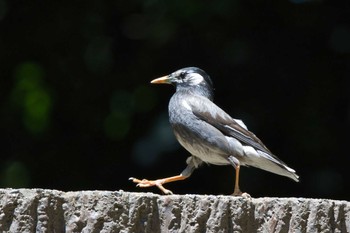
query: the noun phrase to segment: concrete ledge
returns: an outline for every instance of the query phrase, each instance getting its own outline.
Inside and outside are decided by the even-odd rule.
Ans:
[[[121,191],[93,191],[63,192],[55,190],[31,189],[0,189],[0,232],[7,232],[126,232],[226,232],[350,232],[350,202],[321,199],[287,198],[267,198],[247,199],[229,196],[197,195],[180,195],[162,196],[150,193],[133,193]]]

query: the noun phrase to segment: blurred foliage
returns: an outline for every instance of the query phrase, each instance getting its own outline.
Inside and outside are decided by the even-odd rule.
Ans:
[[[178,145],[171,131],[167,117],[167,104],[174,90],[171,86],[150,86],[150,80],[186,66],[197,66],[207,71],[215,83],[216,103],[236,118],[241,118],[265,143],[276,155],[296,170],[301,177],[301,183],[297,184],[285,178],[253,168],[242,168],[241,187],[253,196],[295,196],[349,199],[349,187],[347,167],[349,159],[346,140],[349,123],[350,30],[349,3],[318,0],[295,0],[271,2],[226,0],[209,2],[197,1],[160,1],[156,0],[136,1],[63,1],[57,2],[0,0],[0,53],[1,141],[0,183],[2,187],[36,187],[66,190],[95,189],[122,189],[132,191],[137,190],[127,177],[156,178],[178,174],[184,167],[188,153]],[[233,191],[234,171],[232,167],[202,166],[189,180],[167,185],[177,193],[229,194]],[[159,191],[152,189],[139,191]]]
[[[23,123],[27,130],[34,134],[40,132],[44,131],[48,126],[50,115],[51,105],[52,101],[47,89],[43,84],[43,70],[38,64],[26,62],[19,65],[15,70],[15,74],[14,74],[16,82],[13,90],[12,97],[13,104],[21,110],[21,114],[23,118]]]
[[[3,187],[20,188],[30,187],[30,176],[28,171],[25,165],[20,162],[16,161],[11,161],[7,162],[2,170],[0,183]]]

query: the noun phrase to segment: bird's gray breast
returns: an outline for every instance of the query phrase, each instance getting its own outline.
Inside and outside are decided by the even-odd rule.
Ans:
[[[195,116],[191,110],[191,107],[185,98],[180,98],[175,94],[171,99],[169,105],[169,119],[174,131],[175,136],[181,145],[193,155],[208,163],[219,165],[229,164],[228,157],[231,154],[230,147],[226,138],[219,130],[206,122],[201,120]]]

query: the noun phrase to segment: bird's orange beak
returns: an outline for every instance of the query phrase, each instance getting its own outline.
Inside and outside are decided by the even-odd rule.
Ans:
[[[171,84],[170,77],[168,75],[152,80],[151,83],[154,84]]]

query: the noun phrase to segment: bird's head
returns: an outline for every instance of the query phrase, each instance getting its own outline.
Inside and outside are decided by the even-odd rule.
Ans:
[[[195,67],[188,67],[176,71],[168,75],[152,80],[151,83],[156,84],[173,84],[176,88],[177,91],[191,91],[204,96],[212,100],[213,98],[213,84],[209,76],[206,72],[199,68]]]

